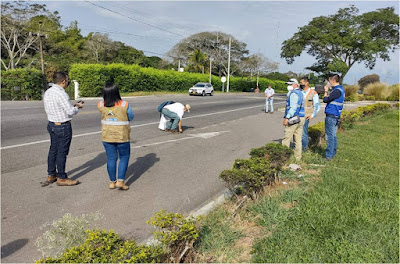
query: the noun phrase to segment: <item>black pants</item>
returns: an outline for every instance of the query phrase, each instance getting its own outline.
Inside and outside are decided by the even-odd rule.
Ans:
[[[56,125],[54,122],[49,122],[47,128],[50,135],[51,144],[49,149],[48,158],[48,175],[57,177],[63,179],[67,178],[67,175],[65,171],[67,155],[68,155],[71,142],[72,138],[72,130],[71,123],[69,122],[60,125]]]

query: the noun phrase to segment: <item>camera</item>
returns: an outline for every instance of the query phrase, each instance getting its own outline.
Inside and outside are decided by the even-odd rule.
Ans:
[[[79,103],[84,104],[84,101],[80,100],[76,103]]]

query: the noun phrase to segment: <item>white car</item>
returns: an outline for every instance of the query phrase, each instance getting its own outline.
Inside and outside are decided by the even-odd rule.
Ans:
[[[200,95],[204,96],[208,93],[211,97],[212,96],[214,92],[214,88],[213,87],[210,83],[200,82],[198,83],[196,83],[193,87],[189,89],[189,94],[190,96],[195,95]]]

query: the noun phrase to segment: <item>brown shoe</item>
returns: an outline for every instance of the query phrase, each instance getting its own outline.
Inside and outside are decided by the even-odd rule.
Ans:
[[[57,181],[57,185],[60,186],[71,186],[76,185],[80,183],[78,180],[73,180],[68,178],[64,179],[62,179],[58,178]]]
[[[169,132],[170,130],[171,129],[167,128],[166,127],[165,132]]]
[[[109,187],[109,189],[115,189],[116,187],[116,182],[110,182]]]
[[[170,130],[171,133],[175,134],[180,133],[176,130]]]
[[[127,185],[126,186],[124,181],[117,181],[115,185],[118,189],[119,187],[119,190],[128,190],[129,188]]]
[[[50,174],[47,178],[46,183],[49,184],[53,183],[57,181],[57,177],[55,176],[50,176]]]

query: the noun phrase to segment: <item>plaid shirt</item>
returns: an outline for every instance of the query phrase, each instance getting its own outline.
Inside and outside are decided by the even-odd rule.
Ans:
[[[72,120],[72,116],[78,113],[78,108],[73,106],[70,101],[70,99],[64,88],[55,84],[45,92],[44,97],[44,107],[47,114],[48,120],[51,122],[64,122]]]

